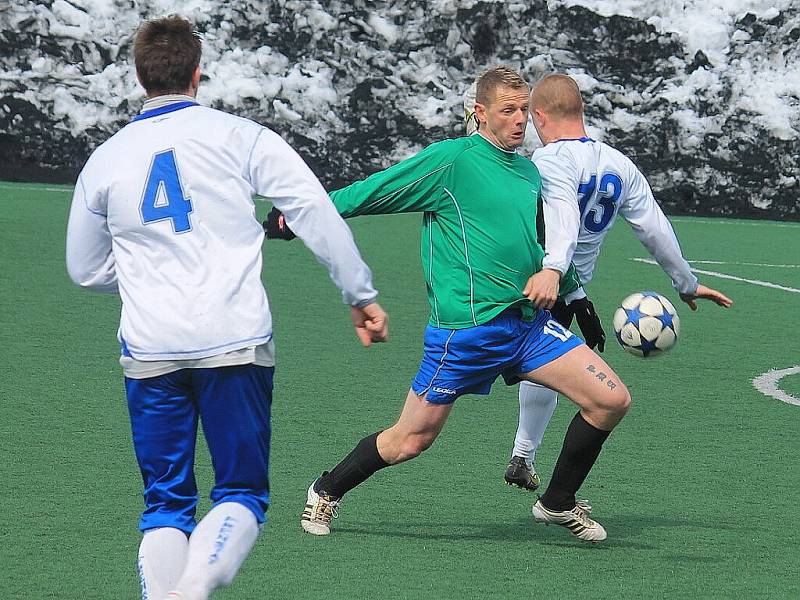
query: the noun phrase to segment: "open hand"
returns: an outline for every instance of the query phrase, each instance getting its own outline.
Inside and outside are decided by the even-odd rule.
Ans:
[[[683,293],[679,294],[682,301],[689,305],[692,311],[696,311],[698,307],[695,299],[705,299],[710,300],[720,306],[727,308],[732,307],[733,301],[722,293],[712,288],[703,285],[699,285],[693,294]]]

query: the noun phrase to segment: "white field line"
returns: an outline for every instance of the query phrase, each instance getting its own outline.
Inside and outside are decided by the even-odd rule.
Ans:
[[[692,272],[730,280],[749,283],[754,285],[796,293],[800,294],[800,289],[781,285],[765,281],[742,278],[718,272],[691,268]],[[656,260],[641,258],[631,258],[630,260],[643,263],[657,265]]]
[[[19,185],[4,183],[0,183],[0,189],[19,191],[26,190],[44,191],[51,192],[67,193],[72,194],[74,187],[72,186],[56,187],[32,185],[28,184],[23,185]]]
[[[691,264],[703,264],[724,265],[747,266],[767,267],[776,268],[800,268],[800,264],[782,264],[762,263],[740,262],[724,261],[704,260],[686,259]]]
[[[800,228],[800,223],[788,222],[767,221],[763,220],[745,220],[747,219],[738,220],[694,217],[693,217],[669,217],[670,222],[710,224],[727,225],[737,225],[770,227],[785,228]]]
[[[800,374],[800,365],[789,368],[780,370],[771,370],[753,379],[751,384],[761,393],[779,400],[783,402],[797,406],[800,406],[800,399],[785,392],[778,387],[778,382],[785,376],[796,374]]]

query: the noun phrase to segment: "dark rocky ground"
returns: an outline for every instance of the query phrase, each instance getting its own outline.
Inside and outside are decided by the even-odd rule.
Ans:
[[[264,92],[237,97],[235,104],[222,94],[209,98],[211,104],[256,119],[286,136],[330,189],[359,178],[435,140],[461,134],[461,95],[478,71],[499,61],[518,68],[532,81],[553,69],[580,74],[587,102],[587,121],[610,143],[629,153],[647,174],[660,201],[670,214],[698,214],[800,220],[800,145],[796,137],[775,131],[763,118],[736,102],[742,93],[735,69],[758,68],[766,60],[800,61],[800,8],[788,9],[767,22],[749,14],[739,18],[725,68],[713,65],[701,51],[689,57],[676,34],[660,34],[646,22],[621,16],[603,17],[581,7],[547,9],[547,2],[458,2],[433,4],[417,0],[368,2],[245,1],[209,4],[210,9],[192,16],[206,36],[206,60],[236,60],[224,52],[239,46],[246,57],[262,48]],[[84,13],[79,2],[18,2],[12,7],[0,7],[0,180],[71,182],[92,149],[125,123],[141,106],[141,94],[134,91],[129,63],[132,30],[143,15],[162,14],[157,0],[136,3],[112,0],[115,17]],[[305,82],[321,81],[333,94],[311,101]],[[704,82],[685,95],[667,93],[691,80]],[[784,99],[791,108],[800,105],[800,90]],[[420,106],[431,97],[433,104],[421,118]],[[394,28],[373,20],[376,13]],[[795,109],[794,131],[800,128]],[[211,75],[227,77],[221,69]]]

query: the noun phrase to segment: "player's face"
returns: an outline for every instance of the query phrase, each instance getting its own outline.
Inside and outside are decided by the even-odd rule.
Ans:
[[[501,86],[496,89],[493,100],[485,105],[476,103],[476,113],[481,123],[480,131],[491,141],[501,148],[509,151],[514,150],[523,144],[528,118],[528,90],[524,88],[518,89]]]

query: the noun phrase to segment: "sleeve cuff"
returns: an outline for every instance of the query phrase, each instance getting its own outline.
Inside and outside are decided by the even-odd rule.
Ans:
[[[682,285],[675,282],[673,282],[673,287],[681,294],[694,294],[697,290],[699,283],[696,277],[692,281],[684,282]]]
[[[553,260],[549,260],[546,255],[542,264],[542,269],[549,269],[557,271],[563,276],[566,272],[568,270],[568,266]]]
[[[376,302],[377,298],[377,296],[371,297],[373,298],[358,301],[356,302],[350,303],[350,305],[359,308],[363,308],[367,306]]]
[[[563,299],[566,304],[568,305],[574,301],[582,299],[588,297],[583,287],[581,286],[575,290],[565,295]]]

